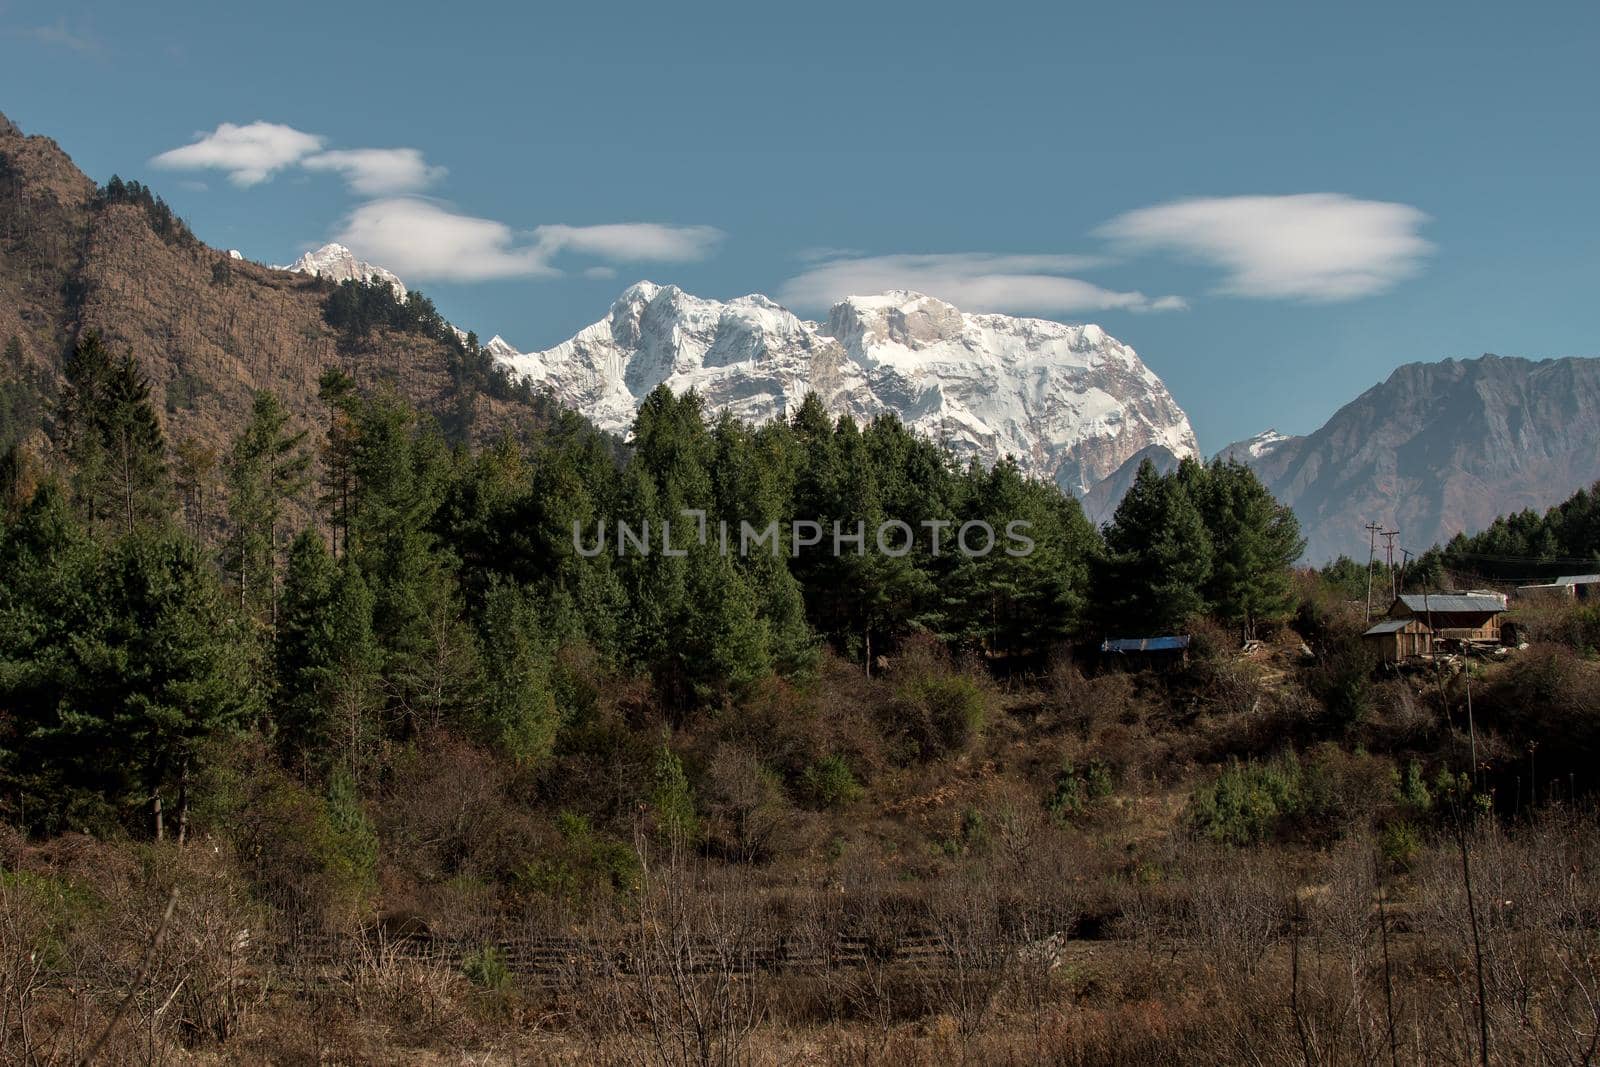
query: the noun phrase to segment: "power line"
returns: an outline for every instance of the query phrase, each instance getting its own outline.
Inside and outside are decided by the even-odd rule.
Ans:
[[[1386,546],[1387,568],[1389,573],[1391,588],[1390,601],[1391,605],[1398,594],[1394,564],[1394,557],[1395,539],[1399,534],[1399,530],[1385,530],[1380,534],[1385,538]]]
[[[1373,569],[1375,561],[1377,535],[1383,528],[1380,523],[1370,522],[1364,527],[1369,533],[1369,562],[1367,570],[1366,619],[1370,625],[1372,617],[1372,603]]]

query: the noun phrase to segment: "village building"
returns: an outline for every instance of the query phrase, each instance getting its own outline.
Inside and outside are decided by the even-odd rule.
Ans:
[[[1502,594],[1483,592],[1441,593],[1405,594],[1396,599],[1387,614],[1391,620],[1410,618],[1420,619],[1430,631],[1434,640],[1454,640],[1498,643],[1501,639],[1501,617],[1507,609],[1506,599]]]
[[[1433,651],[1433,634],[1425,622],[1415,616],[1380,621],[1365,632],[1363,638],[1368,647],[1373,648],[1383,663],[1399,663],[1414,658],[1431,656]]]
[[[1562,576],[1551,582],[1517,586],[1516,595],[1519,600],[1581,600],[1600,599],[1600,574]]]
[[[1575,599],[1582,600],[1600,599],[1600,574],[1587,574],[1584,575],[1565,576],[1557,579],[1557,584],[1565,587],[1571,590],[1571,594]]]

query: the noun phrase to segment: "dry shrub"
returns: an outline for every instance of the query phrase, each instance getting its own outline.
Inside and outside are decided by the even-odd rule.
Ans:
[[[1591,654],[1600,649],[1600,602],[1553,599],[1520,602],[1513,620],[1517,639],[1533,643],[1558,644],[1580,654]]]
[[[732,744],[758,754],[764,766],[777,774],[795,796],[805,792],[805,773],[829,758],[840,759],[866,779],[880,773],[887,764],[884,742],[874,710],[886,700],[886,687],[882,682],[866,678],[860,668],[825,651],[820,654],[814,677],[802,686],[775,677],[765,680],[742,708],[720,712],[711,728],[710,742]]]
[[[297,927],[338,928],[356,921],[366,912],[373,885],[376,844],[355,797],[346,797],[348,811],[336,812],[328,797],[295,780],[278,767],[262,744],[246,744],[227,752],[212,772],[208,800],[197,821],[228,841],[256,896],[272,906],[277,915]]]
[[[37,1063],[168,1059],[176,1048],[227,1046],[263,1005],[274,973],[260,909],[253,904],[221,848],[161,846],[145,849],[140,865],[95,862],[113,850],[92,846],[55,857],[65,862],[47,872],[5,872],[0,882],[0,1001],[6,1004],[0,1038],[7,1050],[26,1050],[15,1062]]]
[[[468,1006],[472,995],[470,983],[459,967],[444,955],[417,955],[403,942],[380,937],[351,939],[344,965],[344,984],[354,1012],[366,1025],[385,1025],[402,1043],[461,1047],[470,1033]]]
[[[1474,909],[1468,911],[1467,884],[1458,844],[1448,839],[1426,854],[1417,869],[1418,922],[1425,928],[1432,963],[1447,977],[1448,1000],[1436,1009],[1476,1036],[1476,956],[1481,955],[1491,1041],[1496,1055],[1510,1062],[1587,1062],[1600,1050],[1600,963],[1595,950],[1593,920],[1600,911],[1600,835],[1591,812],[1579,814],[1556,808],[1512,833],[1487,818],[1465,832]]]
[[[963,752],[980,737],[993,711],[994,699],[987,676],[971,670],[962,670],[952,659],[943,644],[928,634],[907,639],[895,660],[888,680],[893,688],[893,696],[879,709],[883,732],[896,743],[900,760],[907,762],[936,760]]]
[[[913,965],[919,982],[926,991],[926,1001],[930,1010],[953,1017],[962,1038],[974,1037],[988,1021],[998,993],[1015,974],[1020,961],[1018,947],[1031,943],[1017,940],[1017,929],[1004,923],[999,888],[993,880],[979,877],[937,886],[930,895],[928,921],[933,952]]]
[[[706,768],[702,790],[708,810],[710,840],[716,852],[740,862],[749,863],[768,860],[791,836],[798,820],[776,775],[751,751],[734,745],[721,744],[714,750]]]
[[[445,735],[425,739],[410,753],[398,760],[384,791],[380,829],[390,857],[421,881],[443,881],[460,874],[486,880],[508,878],[534,850],[537,832],[534,818],[508,796],[508,780],[503,766],[486,751],[457,738]]]
[[[90,997],[61,997],[60,983],[82,975],[77,957],[67,954],[64,939],[71,906],[67,886],[49,878],[15,869],[9,862],[0,873],[0,1059],[6,1062],[50,1064],[79,1062],[102,1026],[98,1009]]]
[[[651,869],[635,899],[636,909],[621,928],[612,930],[617,946],[615,972],[598,977],[589,966],[571,970],[574,1025],[590,1044],[592,1059],[609,1061],[717,1065],[747,1062],[750,1036],[765,1016],[768,1001],[767,972],[761,965],[772,950],[772,935],[764,914],[748,895],[721,891],[708,882],[702,865],[678,859]]]
[[[1128,673],[1116,672],[1088,677],[1071,658],[1058,657],[1051,665],[1042,682],[1046,721],[1059,727],[1073,730],[1086,739],[1112,724],[1132,725],[1142,720],[1146,711],[1138,695],[1135,678]]]
[[[1534,793],[1542,800],[1555,791],[1564,796],[1575,790],[1580,796],[1600,785],[1594,769],[1600,760],[1600,665],[1557,645],[1537,645],[1517,655],[1506,668],[1494,671],[1486,684],[1474,686],[1474,705],[1478,729],[1494,728],[1515,744],[1516,757],[1503,765],[1500,788],[1505,795]],[[1532,775],[1538,775],[1537,789],[1530,789]],[[1528,758],[1536,750],[1536,764]],[[1511,779],[1520,775],[1520,784]]]
[[[601,825],[628,825],[646,787],[659,743],[660,716],[651,709],[649,681],[600,678],[590,681],[592,691],[558,734],[554,757],[539,773],[538,796],[552,808],[579,813]]]

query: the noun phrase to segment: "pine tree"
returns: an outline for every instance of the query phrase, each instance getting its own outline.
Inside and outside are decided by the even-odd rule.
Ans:
[[[1211,574],[1211,544],[1201,514],[1187,494],[1178,475],[1162,476],[1148,459],[1140,464],[1135,480],[1105,532],[1107,558],[1100,571],[1098,602],[1110,626],[1139,636],[1171,632],[1181,628],[1189,618],[1205,610],[1204,586]]]
[[[131,354],[111,363],[98,416],[99,427],[108,461],[110,481],[118,501],[124,533],[131,532],[138,524],[169,521],[171,512],[170,490],[164,455],[165,446],[160,424],[150,400],[149,384]]]
[[[390,390],[343,401],[352,423],[351,492],[348,507],[346,551],[374,597],[373,628],[384,654],[383,674],[395,710],[408,731],[435,727],[464,706],[477,678],[478,665],[455,578],[455,561],[433,528],[451,471],[448,451],[435,430],[419,425],[415,410]]]
[[[111,360],[97,331],[87,331],[66,361],[63,386],[56,415],[57,444],[69,464],[73,500],[93,527],[110,507],[108,496],[109,461],[100,416],[105,406]]]
[[[356,413],[359,407],[354,380],[345,372],[330,368],[319,379],[319,397],[329,409],[329,426],[321,455],[323,468],[318,503],[326,512],[333,531],[333,551],[335,556],[348,555],[351,517],[357,487],[355,471],[357,444]]]
[[[184,838],[194,783],[211,742],[237,728],[253,709],[244,670],[250,641],[226,611],[214,574],[189,541],[171,530],[138,530],[105,549],[84,535],[58,505],[53,492],[43,492],[1,552],[18,577],[16,591],[0,601],[0,630],[8,631],[6,663],[0,670],[0,698],[15,714],[15,762],[32,780],[53,785],[33,802],[44,811],[86,810],[73,798],[93,797],[108,811],[142,806],[149,811],[154,837],[166,836],[168,800],[175,809],[178,838]]]
[[[273,392],[260,391],[253,400],[251,419],[235,439],[227,462],[228,508],[234,537],[228,555],[228,568],[238,583],[240,603],[245,610],[275,629],[278,597],[278,566],[287,505],[306,487],[311,456],[302,447],[307,432],[289,430],[290,415]]]
[[[956,528],[967,522],[983,522],[993,534],[993,549],[978,557],[957,552],[943,582],[945,612],[939,628],[947,637],[1001,656],[1043,653],[1069,636],[1083,620],[1089,589],[1090,565],[1099,555],[1099,539],[1076,501],[1051,486],[1027,480],[1008,457],[989,470],[973,469],[966,476],[970,486]],[[975,550],[983,545],[988,532],[974,528],[968,541]]]
[[[1195,496],[1212,543],[1212,571],[1206,585],[1206,597],[1219,617],[1239,625],[1246,640],[1254,636],[1256,623],[1281,621],[1289,617],[1295,603],[1289,569],[1305,547],[1293,511],[1277,503],[1250,469],[1234,461],[1216,461],[1193,479]]]
[[[658,834],[664,843],[676,850],[692,847],[701,838],[701,826],[696,810],[693,795],[680,758],[663,743],[656,752],[649,801]]]
[[[210,527],[212,501],[219,458],[218,449],[192,436],[186,436],[177,443],[174,452],[174,481],[188,534],[199,543],[205,541]]]
[[[537,613],[524,592],[507,582],[495,581],[488,588],[480,628],[485,680],[483,701],[477,716],[480,732],[485,739],[519,766],[535,765],[547,758],[553,748],[558,720],[550,676],[551,650],[542,638]]]
[[[319,776],[340,765],[358,777],[365,771],[372,742],[381,734],[379,681],[382,657],[372,629],[373,597],[353,564],[334,560],[320,536],[305,530],[290,546],[282,594],[275,657],[278,746],[288,760]]]

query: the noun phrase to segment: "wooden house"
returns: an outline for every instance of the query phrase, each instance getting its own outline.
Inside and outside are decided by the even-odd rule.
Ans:
[[[1377,652],[1383,663],[1400,663],[1412,658],[1432,656],[1433,647],[1433,633],[1424,621],[1414,616],[1380,621],[1365,632],[1363,636],[1365,643]]]
[[[1427,625],[1434,640],[1448,639],[1481,642],[1500,642],[1501,617],[1507,609],[1505,597],[1494,593],[1425,593],[1403,595],[1397,598],[1388,613],[1390,619],[1417,618]]]

